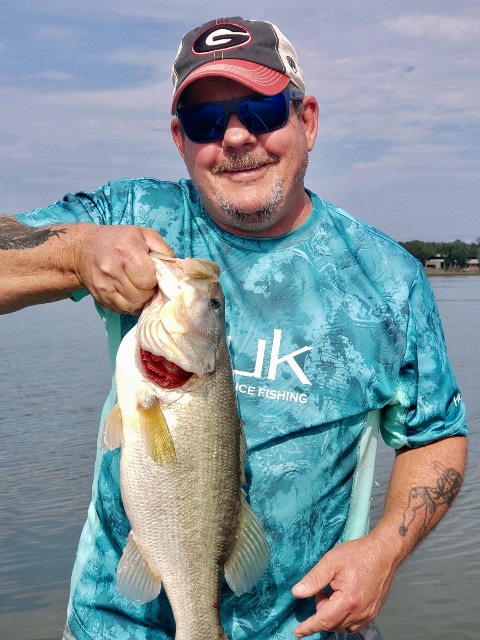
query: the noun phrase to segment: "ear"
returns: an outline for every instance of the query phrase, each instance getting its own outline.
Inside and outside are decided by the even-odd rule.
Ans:
[[[318,130],[319,108],[317,101],[313,96],[306,96],[303,100],[303,110],[302,117],[307,143],[308,152],[312,150],[315,142]]]
[[[173,139],[183,159],[185,158],[185,135],[182,128],[181,124],[178,118],[174,118],[171,123],[171,130]]]

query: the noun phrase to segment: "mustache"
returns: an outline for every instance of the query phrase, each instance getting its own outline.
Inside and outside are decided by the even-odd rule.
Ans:
[[[218,162],[211,169],[212,174],[216,175],[225,172],[252,170],[267,165],[279,163],[279,157],[274,154],[268,154],[267,156],[257,157],[255,153],[251,152],[240,155],[233,155]]]

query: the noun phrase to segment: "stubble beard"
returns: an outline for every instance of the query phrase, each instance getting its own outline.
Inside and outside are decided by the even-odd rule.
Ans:
[[[213,196],[217,205],[224,215],[235,227],[256,226],[261,226],[273,220],[281,204],[284,200],[285,191],[284,186],[280,179],[277,179],[269,196],[263,204],[253,209],[239,206],[223,197],[220,193],[214,192]]]
[[[232,226],[240,228],[248,228],[261,227],[275,220],[276,216],[287,196],[285,186],[281,179],[277,178],[274,183],[270,194],[262,204],[256,208],[249,208],[233,203],[215,190],[212,195],[217,207],[232,224]],[[256,165],[254,155],[248,153],[224,161],[213,169],[212,173],[217,174],[227,170],[235,170],[250,169],[263,164],[273,164],[279,161],[277,156],[269,156],[267,161]],[[308,154],[304,160],[292,183],[292,189],[303,183],[308,163]],[[255,187],[251,186],[253,192]]]

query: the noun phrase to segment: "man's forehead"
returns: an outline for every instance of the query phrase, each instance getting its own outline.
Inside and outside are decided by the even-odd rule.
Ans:
[[[199,79],[193,82],[182,92],[180,101],[182,105],[198,102],[214,101],[231,99],[254,93],[251,88],[243,84],[227,78],[218,76],[211,76],[211,77]]]

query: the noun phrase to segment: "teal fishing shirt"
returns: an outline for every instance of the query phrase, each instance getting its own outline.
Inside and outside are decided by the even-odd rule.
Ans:
[[[92,193],[71,194],[51,206],[17,216],[21,222],[33,226],[82,222],[103,225],[137,225],[155,228],[180,257],[192,256],[214,260],[219,266],[226,299],[226,319],[240,411],[248,444],[246,495],[264,526],[271,550],[271,562],[261,581],[251,590],[238,598],[222,584],[221,618],[227,635],[236,640],[290,640],[299,621],[314,613],[313,599],[295,600],[289,589],[335,544],[366,534],[377,432],[392,448],[419,447],[448,436],[466,434],[465,410],[448,357],[438,312],[423,267],[396,242],[310,192],[314,210],[308,220],[294,231],[276,238],[237,237],[222,230],[209,218],[191,181],[169,182],[145,179],[114,181]],[[138,605],[123,599],[115,589],[115,572],[130,529],[122,504],[119,483],[119,450],[97,454],[91,506],[81,537],[72,579],[68,623],[77,640],[153,640],[174,638],[175,623],[165,592],[148,604]],[[121,339],[137,319],[98,308],[106,328],[113,374],[116,351]],[[113,386],[102,415],[102,422],[116,400]],[[317,640],[332,637],[328,632],[311,636]]]

